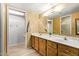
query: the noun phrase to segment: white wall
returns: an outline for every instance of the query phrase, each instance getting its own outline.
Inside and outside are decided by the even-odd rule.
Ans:
[[[15,15],[9,14],[9,31],[8,36],[9,34],[8,39],[8,46],[11,45],[9,46],[21,43],[25,43],[24,34],[25,36],[24,32],[25,34],[25,21],[24,17]]]

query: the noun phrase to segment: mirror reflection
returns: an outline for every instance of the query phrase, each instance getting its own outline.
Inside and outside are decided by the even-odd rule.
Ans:
[[[71,28],[71,17],[69,16],[65,16],[61,18],[61,34],[66,35],[70,35],[71,33],[70,26]]]
[[[75,26],[75,19],[78,18],[79,18],[79,3],[74,4],[76,3],[69,3],[61,4],[63,3],[57,5],[54,7],[49,9],[49,11],[48,9],[46,13],[43,14],[49,17],[48,18],[52,20],[53,23],[51,27],[51,24],[50,27],[54,29],[52,29],[52,34],[65,35],[72,36],[76,36],[78,33],[79,35],[79,21],[78,19]],[[75,30],[76,30],[76,31],[75,32]],[[75,33],[76,33],[77,34],[75,34]]]

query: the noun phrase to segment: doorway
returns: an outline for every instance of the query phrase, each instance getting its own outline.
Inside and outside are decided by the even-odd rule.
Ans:
[[[25,23],[26,25],[25,20],[24,14],[25,13],[21,12],[15,10],[9,9],[9,16],[8,20],[9,18],[8,23],[8,32],[7,45],[7,54],[9,55],[14,53],[15,54],[17,50],[19,52],[21,48],[25,48],[25,38],[26,30]]]

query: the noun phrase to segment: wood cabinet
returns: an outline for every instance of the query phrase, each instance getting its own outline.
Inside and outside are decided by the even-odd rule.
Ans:
[[[39,52],[40,54],[45,56],[46,54],[46,40],[41,38],[39,38]]]
[[[61,56],[78,56],[79,54],[79,50],[75,48],[68,46],[60,44],[58,44],[58,55]]]
[[[79,54],[79,49],[71,47],[72,46],[66,46],[68,45],[61,44],[48,40],[34,36],[31,36],[31,40],[32,48],[36,50],[40,55],[47,56],[45,55],[50,56],[58,56],[56,55],[61,56],[78,56]]]
[[[57,43],[47,40],[47,56],[57,56]]]
[[[35,37],[35,50],[38,51],[38,47],[39,39],[38,37]]]
[[[35,36],[31,36],[31,44],[32,48],[35,48]]]

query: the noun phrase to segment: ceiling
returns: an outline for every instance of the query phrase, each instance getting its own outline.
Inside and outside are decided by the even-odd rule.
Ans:
[[[52,9],[52,13],[51,11],[48,16],[49,16],[50,18],[54,16],[61,15],[59,16],[65,15],[69,13],[76,12],[74,11],[79,11],[79,3],[61,3],[63,4],[59,3],[60,4],[56,3],[10,3],[9,6],[13,7],[26,11],[30,10],[30,11],[42,13],[48,12],[51,8]],[[54,8],[58,6],[59,5],[61,5],[59,4],[64,5],[64,8],[60,11],[59,12],[55,11],[54,12]]]
[[[56,4],[52,3],[54,4],[49,3],[51,4],[48,3],[9,3],[9,6],[20,9],[26,11],[30,10],[30,11],[42,13],[43,12],[47,9],[51,8],[51,5],[54,6]],[[48,8],[48,6],[49,6],[49,7]]]

